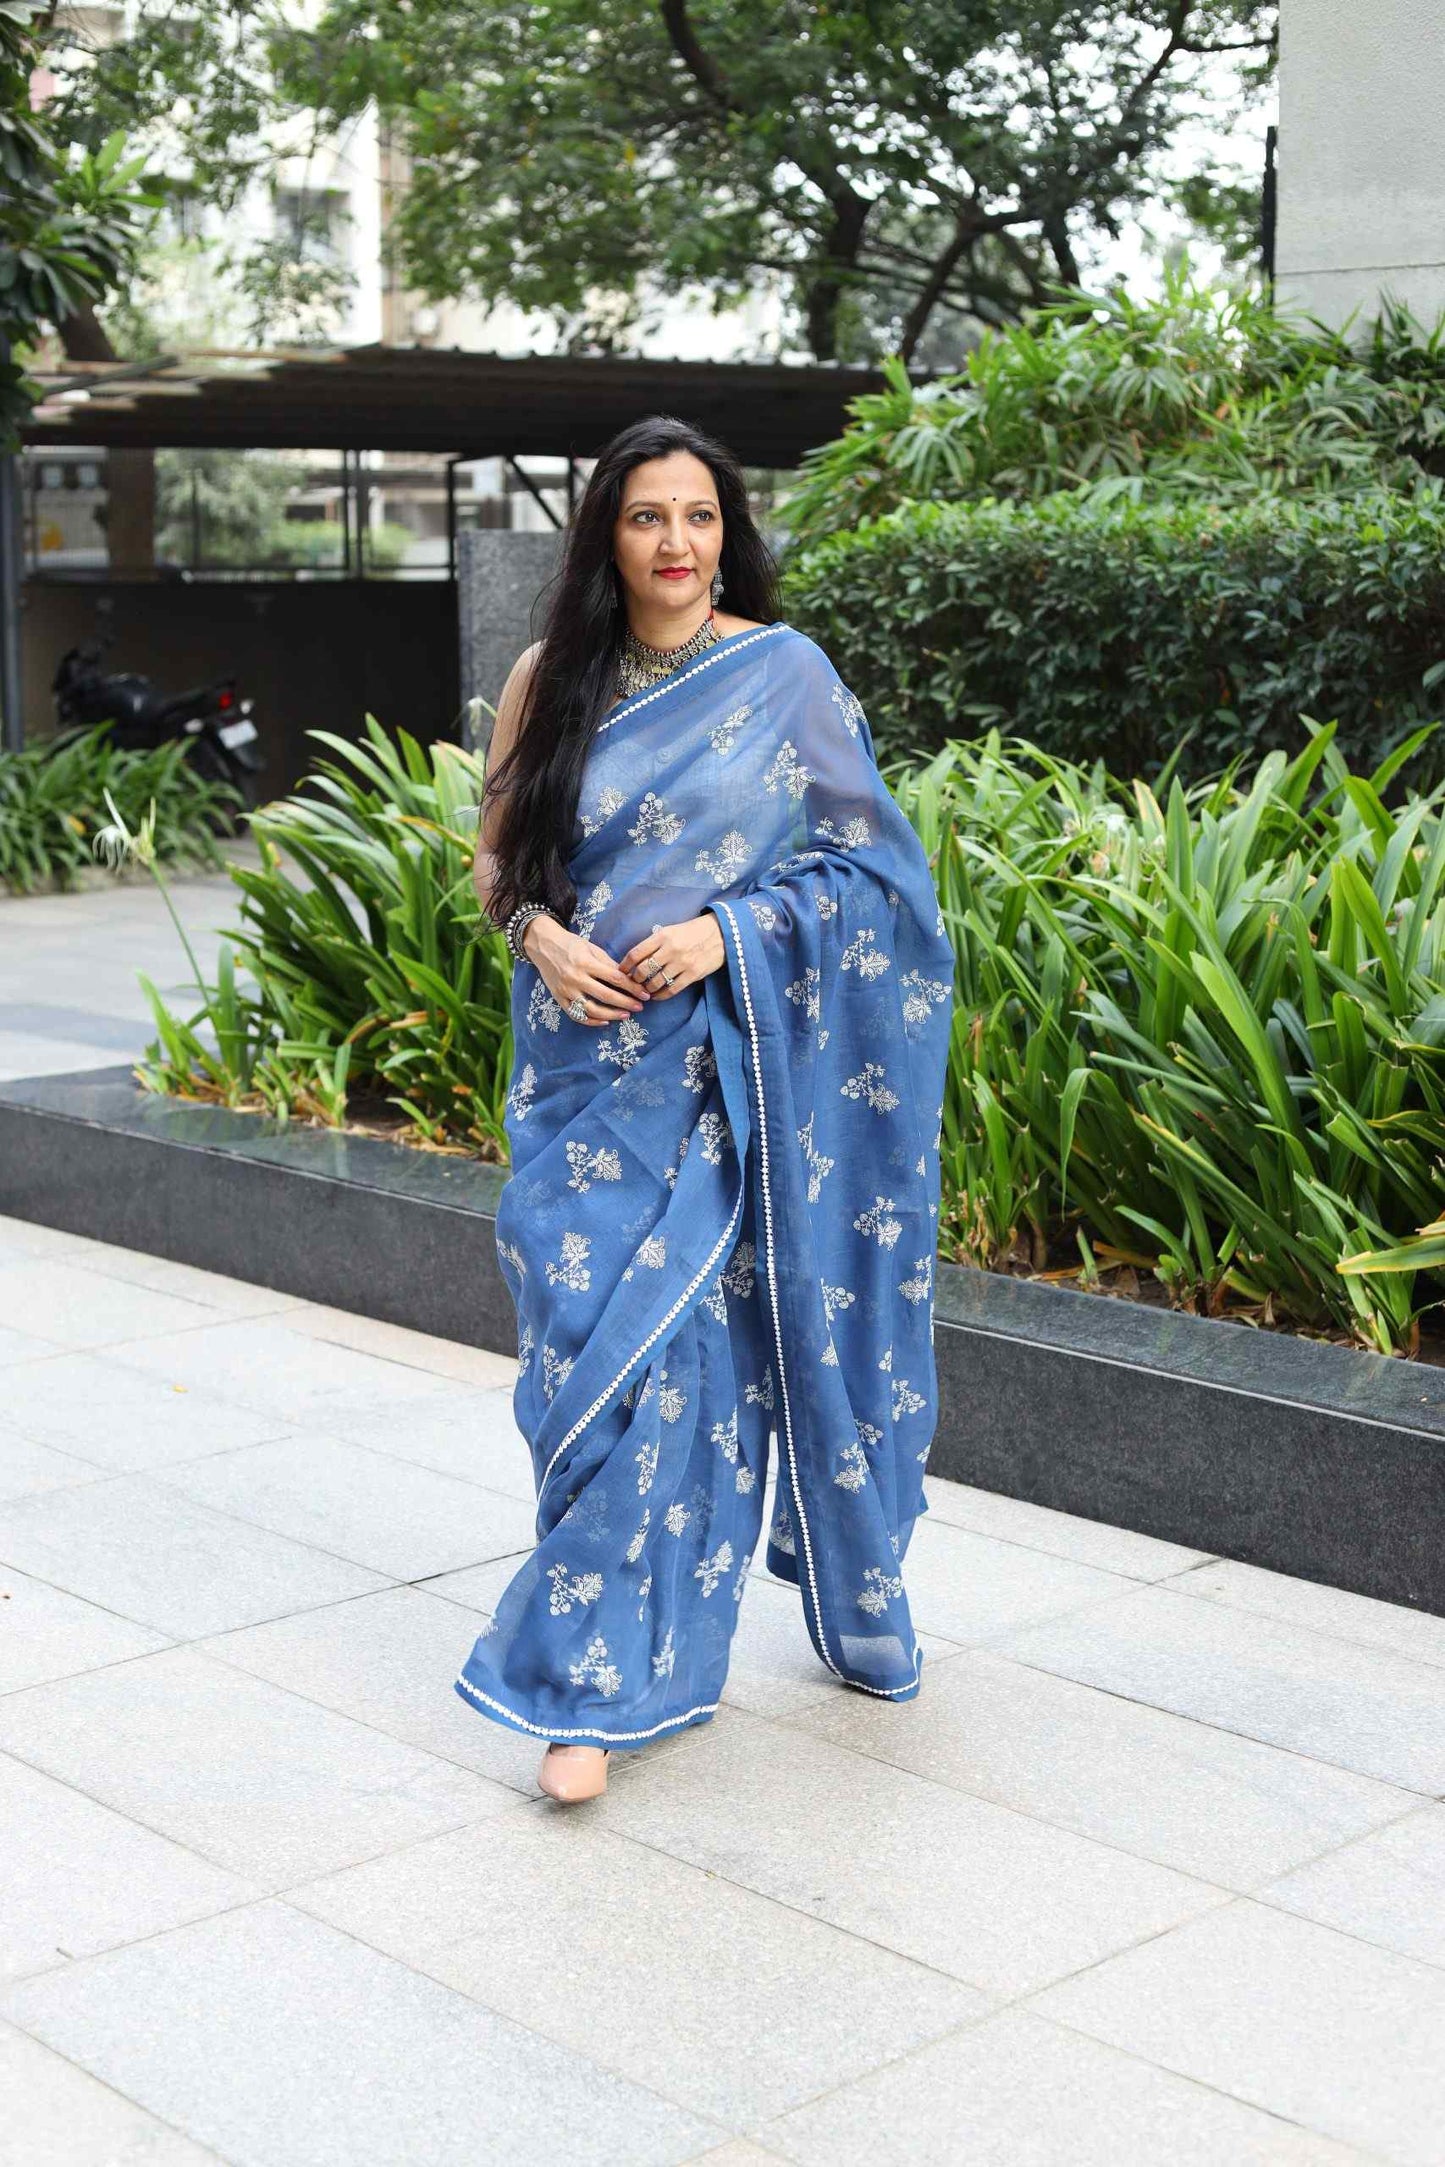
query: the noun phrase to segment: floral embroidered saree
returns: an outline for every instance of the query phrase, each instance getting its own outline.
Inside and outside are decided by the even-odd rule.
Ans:
[[[506,1117],[513,1169],[497,1211],[497,1251],[518,1315],[517,1423],[532,1448],[538,1543],[501,1596],[454,1685],[480,1713],[537,1736],[627,1749],[712,1715],[721,1696],[744,1578],[761,1535],[770,1438],[777,1435],[779,1476],[765,1559],[771,1572],[798,1585],[806,1628],[821,1660],[843,1683],[898,1701],[917,1694],[921,1664],[902,1576],[936,1417],[932,1324],[942,1094],[951,1016],[953,960],[923,848],[880,778],[863,709],[813,641],[782,621],[729,636],[671,677],[610,709],[589,748],[569,866],[579,894],[571,925],[619,958],[652,928],[715,912],[727,962],[703,981],[603,1028],[573,1023],[525,961],[513,978],[514,1064]]]

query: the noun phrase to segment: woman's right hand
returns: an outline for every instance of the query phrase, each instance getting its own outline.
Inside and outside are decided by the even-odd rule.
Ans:
[[[587,1004],[587,1024],[600,1027],[639,1011],[648,996],[638,982],[629,977],[603,948],[573,933],[548,916],[536,916],[523,928],[522,943],[525,954],[565,1013],[579,994]]]

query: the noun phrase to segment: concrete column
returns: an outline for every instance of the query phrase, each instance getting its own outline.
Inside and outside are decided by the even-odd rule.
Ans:
[[[503,529],[465,528],[457,535],[457,594],[462,704],[478,696],[494,708],[514,662],[541,632],[541,610],[534,607],[558,568],[562,538],[560,531],[537,532]],[[478,713],[476,727],[467,731],[467,741],[478,751],[490,741],[492,717],[484,708]]]
[[[1338,326],[1356,312],[1367,322],[1387,297],[1403,302],[1427,326],[1445,312],[1445,7],[1440,0],[1281,0],[1279,194],[1275,281],[1279,300]]]

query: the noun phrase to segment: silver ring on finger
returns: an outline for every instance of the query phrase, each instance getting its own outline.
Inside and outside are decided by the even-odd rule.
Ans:
[[[665,983],[670,989],[674,982],[674,974],[664,971],[662,975]]]
[[[660,966],[658,959],[650,959],[642,968],[642,975],[645,981],[650,981],[651,977],[656,974]]]
[[[585,998],[579,994],[572,999],[567,1005],[567,1013],[577,1023],[582,1024],[588,1022],[588,1010]]]

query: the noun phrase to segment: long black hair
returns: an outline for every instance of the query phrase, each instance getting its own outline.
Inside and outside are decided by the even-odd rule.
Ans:
[[[616,695],[615,670],[627,628],[623,584],[614,560],[613,541],[626,476],[637,465],[684,450],[711,469],[724,531],[719,565],[729,612],[767,624],[779,617],[777,565],[751,517],[742,468],[726,447],[683,419],[664,415],[637,421],[614,436],[601,452],[567,532],[559,572],[544,594],[545,622],[512,750],[488,778],[485,797],[499,806],[488,914],[500,925],[522,901],[543,901],[565,922],[576,904],[576,889],[566,873],[585,759],[593,734]]]

